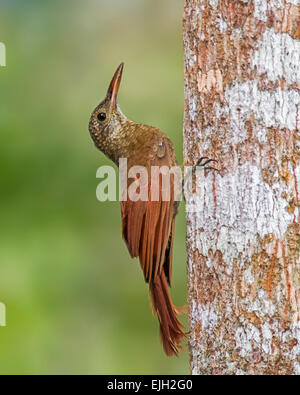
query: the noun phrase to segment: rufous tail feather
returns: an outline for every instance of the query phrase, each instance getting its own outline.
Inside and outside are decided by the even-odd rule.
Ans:
[[[177,355],[181,348],[181,342],[185,336],[182,325],[177,318],[177,308],[172,303],[169,293],[166,277],[163,270],[161,274],[156,276],[149,284],[150,294],[153,312],[157,314],[160,325],[160,337],[165,351],[168,356]]]

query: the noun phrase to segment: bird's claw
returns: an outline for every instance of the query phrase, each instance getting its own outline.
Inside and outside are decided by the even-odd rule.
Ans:
[[[208,164],[212,162],[218,163],[218,160],[212,159],[207,158],[209,157],[201,157],[197,162],[194,168],[202,166],[205,170],[214,170],[218,172],[219,172],[219,169],[216,168],[211,166],[204,167]],[[204,159],[205,161],[206,162],[202,163]]]

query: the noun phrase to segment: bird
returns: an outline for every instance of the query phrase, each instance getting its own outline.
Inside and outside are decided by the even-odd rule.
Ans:
[[[143,272],[145,281],[149,285],[150,300],[153,312],[158,318],[160,330],[160,338],[165,352],[167,356],[177,355],[182,347],[182,342],[186,334],[178,317],[182,311],[172,303],[169,291],[172,280],[172,260],[175,220],[179,203],[171,192],[169,201],[163,199],[161,182],[154,183],[150,181],[148,186],[149,196],[148,201],[125,199],[121,201],[122,235],[132,258],[139,258],[140,265]],[[152,166],[166,166],[170,168],[178,165],[173,144],[169,138],[160,129],[131,121],[123,114],[117,102],[117,97],[125,63],[121,63],[117,69],[111,81],[105,98],[96,106],[91,115],[89,125],[89,132],[96,147],[118,166],[120,158],[126,158],[128,167],[137,166],[144,166],[150,175]],[[127,178],[128,188],[135,179]],[[151,199],[151,193],[157,194],[158,199]],[[171,178],[170,190],[174,185],[174,178]]]

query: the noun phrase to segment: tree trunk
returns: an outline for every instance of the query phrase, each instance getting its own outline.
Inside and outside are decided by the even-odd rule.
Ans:
[[[253,1],[207,0],[186,0],[184,14],[185,82],[184,151],[186,165],[193,165],[203,156],[217,159],[220,172],[206,171],[198,195],[187,200],[187,233],[190,335],[189,339],[191,370],[193,374],[300,374],[300,277],[299,273],[300,229],[299,223],[300,143],[299,129],[300,121],[300,13],[299,0],[257,0]]]

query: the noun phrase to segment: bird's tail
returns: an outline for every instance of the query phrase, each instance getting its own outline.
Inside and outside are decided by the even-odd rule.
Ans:
[[[154,280],[151,281],[149,285],[150,291],[150,296],[152,305],[153,313],[156,313],[158,317],[160,325],[160,337],[165,351],[168,356],[177,355],[181,348],[180,344],[185,336],[182,325],[177,318],[179,311],[172,303],[169,293],[166,277],[163,270],[161,274],[156,276]]]

